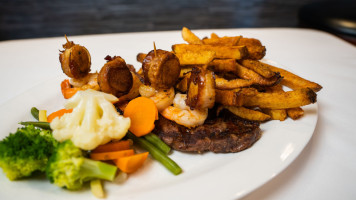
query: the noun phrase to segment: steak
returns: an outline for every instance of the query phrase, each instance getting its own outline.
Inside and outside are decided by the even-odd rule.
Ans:
[[[238,152],[248,148],[254,144],[261,136],[261,132],[258,122],[245,120],[238,117],[226,110],[221,112],[220,117],[213,116],[212,118],[210,115],[203,125],[198,126],[194,128],[188,128],[178,124],[161,116],[159,118],[156,122],[154,132],[157,135],[168,145],[174,149],[180,151],[201,153],[202,152],[211,151],[217,153],[221,153]]]

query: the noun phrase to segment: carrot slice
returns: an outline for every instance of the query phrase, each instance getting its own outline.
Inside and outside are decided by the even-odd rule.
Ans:
[[[118,168],[122,171],[126,173],[132,173],[134,172],[142,166],[145,160],[146,160],[149,153],[148,152],[144,152],[144,153],[137,154],[130,156],[124,157],[114,160],[114,162]]]
[[[80,90],[80,88],[72,88],[68,79],[66,79],[62,81],[61,86],[62,95],[63,95],[65,99],[71,98],[76,92]]]
[[[101,145],[97,147],[93,150],[92,149],[92,153],[100,153],[107,152],[118,151],[130,149],[131,145],[132,145],[132,141],[130,140],[121,140],[116,142],[112,142],[105,144]]]
[[[72,111],[72,109],[61,109],[52,113],[47,117],[47,121],[50,122],[52,122],[53,119],[57,117],[59,117],[59,118],[63,116],[63,115],[67,113],[71,113]]]
[[[130,149],[126,150],[110,152],[94,153],[92,153],[90,155],[91,159],[96,160],[111,160],[120,159],[120,158],[129,156],[134,155],[134,151],[133,149]]]
[[[144,97],[139,97],[130,101],[126,107],[124,111],[124,115],[125,117],[129,117],[131,120],[131,125],[129,129],[130,131],[138,137],[145,135],[151,132],[155,126],[154,123],[158,118],[158,112],[157,108],[155,104],[151,99]]]

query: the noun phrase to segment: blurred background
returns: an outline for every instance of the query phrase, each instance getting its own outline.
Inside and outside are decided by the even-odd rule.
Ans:
[[[180,0],[159,0],[153,1],[139,0],[14,0],[0,0],[0,41],[18,39],[61,36],[65,34],[72,35],[132,32],[171,30],[179,30],[184,26],[193,29],[224,28],[274,27],[302,27],[322,29],[337,35],[351,42],[355,42],[356,28],[356,0],[319,1],[311,0]],[[330,17],[343,21],[348,20],[348,24],[346,28],[337,21],[331,22]]]

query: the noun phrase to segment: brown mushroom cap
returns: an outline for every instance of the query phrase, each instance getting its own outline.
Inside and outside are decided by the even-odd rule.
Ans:
[[[167,89],[174,86],[177,81],[179,77],[180,71],[180,66],[178,58],[172,53],[167,51],[157,49],[155,53],[152,49],[147,55],[143,61],[142,67],[144,75],[145,84],[150,85],[157,89]]]
[[[63,72],[69,77],[73,78],[78,79],[85,77],[90,71],[91,62],[91,58],[89,52],[85,47],[78,45],[71,45],[70,48],[65,49],[64,52],[60,53],[59,59],[60,61]]]
[[[98,83],[100,87],[101,91],[115,95],[117,97],[123,96],[129,92],[132,86],[133,82],[132,74],[127,66],[125,60],[118,56],[115,56],[106,63],[102,68],[99,73],[98,78]]]

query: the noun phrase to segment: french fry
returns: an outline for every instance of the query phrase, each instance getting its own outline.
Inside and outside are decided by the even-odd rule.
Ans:
[[[287,113],[288,117],[292,118],[294,120],[298,119],[304,115],[304,110],[302,108],[298,107],[294,108],[291,108],[287,109]]]
[[[246,55],[247,57],[247,50],[245,46],[215,46],[211,45],[187,44],[176,44],[172,46],[173,51],[177,54],[181,54],[186,52],[189,51],[195,52],[206,51],[214,51],[215,53],[215,58],[224,58],[241,59],[245,58]]]
[[[237,70],[236,65],[237,63],[235,59],[213,59],[208,65],[208,67],[212,69],[213,71],[218,72],[235,72]]]
[[[250,38],[241,38],[238,43],[238,45],[242,45],[246,46],[248,53],[248,54],[247,58],[249,59],[258,60],[262,59],[265,55],[266,53],[266,49],[264,45],[263,47],[261,43],[258,39]]]
[[[186,74],[192,71],[192,67],[187,67],[185,68],[181,68],[181,69],[180,73],[179,78],[183,78]]]
[[[215,94],[216,92],[215,98],[215,102],[219,103],[223,105],[232,106],[242,106],[245,98],[248,96],[252,96],[257,94],[257,90],[253,88],[238,88],[240,89],[231,90],[227,90],[215,89]]]
[[[282,77],[283,75],[283,80],[280,82],[284,85],[294,90],[304,88],[310,88],[314,91],[317,92],[321,90],[322,88],[322,86],[314,82],[307,80],[288,71],[271,65],[264,63],[263,64],[271,70],[275,72],[279,72]]]
[[[272,118],[268,115],[261,112],[243,107],[229,106],[224,106],[224,108],[225,108],[237,116],[241,117],[242,118],[255,121],[265,121],[270,119]]]
[[[263,111],[262,112],[270,116],[272,120],[276,120],[283,121],[287,118],[287,114],[286,109],[271,109],[265,108],[261,110]]]
[[[215,56],[215,52],[213,51],[187,51],[183,53],[178,53],[174,54],[178,57],[180,64],[181,65],[205,65],[209,63],[213,60]]]
[[[239,64],[237,64],[236,67],[237,68],[235,72],[238,76],[244,79],[251,80],[256,84],[258,84],[262,86],[272,86],[280,82],[282,78],[279,74],[280,73],[276,73],[270,78],[265,78],[260,75],[252,70],[249,69]]]
[[[190,44],[203,44],[203,42],[189,29],[185,27],[183,27],[182,30],[182,36],[183,40],[184,40]]]
[[[242,60],[241,63],[243,66],[254,71],[262,76],[266,78],[270,78],[275,75],[275,73],[262,63],[256,60],[246,59],[244,60]]]
[[[219,36],[215,33],[211,33],[211,38],[219,38]]]
[[[230,89],[235,89],[243,87],[247,87],[253,85],[255,81],[243,79],[236,79],[228,80],[224,78],[218,77],[220,76],[215,75],[216,78],[215,79],[216,88],[219,89],[229,90]]]
[[[185,93],[188,89],[188,82],[190,77],[190,73],[188,73],[184,75],[183,79],[179,81],[179,82],[175,87],[181,92]]]
[[[302,106],[317,102],[316,101],[317,96],[316,94],[312,89],[308,88],[301,88],[303,89],[299,89],[292,91],[285,92],[263,93],[258,93],[257,95],[244,97],[244,100],[243,105],[249,107],[255,107],[257,106],[261,108],[278,109],[282,109],[293,108]]]
[[[230,37],[224,36],[226,37],[214,38],[205,38],[202,40],[203,44],[210,45],[214,45],[231,46],[237,46],[238,43],[241,38],[241,36]]]

